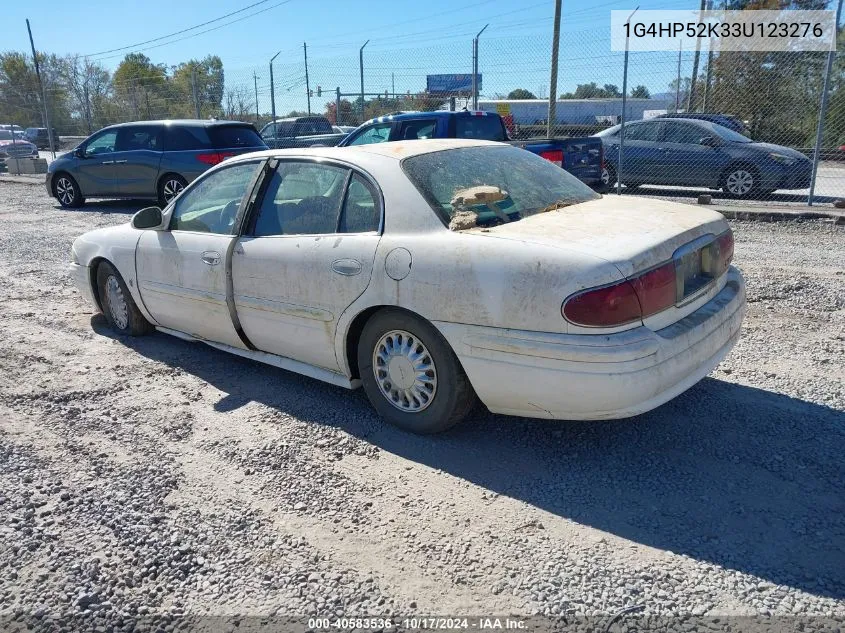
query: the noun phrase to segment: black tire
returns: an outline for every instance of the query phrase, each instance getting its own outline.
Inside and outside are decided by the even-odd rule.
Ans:
[[[728,167],[722,175],[720,182],[723,192],[728,195],[734,198],[745,199],[757,196],[760,192],[760,180],[759,171],[754,167],[750,165],[740,164],[735,164]]]
[[[364,390],[373,406],[381,417],[390,423],[405,430],[420,434],[430,434],[444,431],[463,420],[476,403],[476,395],[456,356],[444,338],[432,325],[420,318],[398,309],[385,309],[372,316],[363,328],[358,345],[358,366]],[[382,343],[384,337],[392,336],[396,332],[409,334],[410,338],[393,337],[408,346],[410,352],[420,358],[421,367],[431,365],[431,370],[424,376],[431,378],[434,389],[429,400],[417,399],[410,401],[400,395],[392,401],[380,385],[390,384],[391,375],[379,359],[374,361],[382,376],[379,380],[373,362],[378,350],[387,351]],[[394,370],[404,379],[400,360]],[[415,403],[422,405],[422,409],[414,410]],[[402,359],[409,360],[402,354],[395,354]],[[425,363],[427,357],[431,363]]]
[[[54,176],[52,186],[54,196],[63,208],[77,208],[83,206],[85,202],[78,184],[73,177],[63,171]]]
[[[158,190],[158,203],[163,210],[171,200],[178,196],[187,185],[187,181],[180,175],[171,173],[166,175],[160,179]]]
[[[607,162],[601,172],[601,183],[600,187],[605,191],[609,191],[613,189],[617,179],[615,168]]]
[[[115,268],[108,262],[103,261],[97,268],[97,284],[100,302],[104,316],[112,329],[123,335],[138,336],[150,333],[154,328],[140,312],[122,278]],[[123,307],[112,302],[119,298],[123,300]]]

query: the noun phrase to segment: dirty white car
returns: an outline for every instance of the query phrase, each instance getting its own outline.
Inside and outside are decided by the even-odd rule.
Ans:
[[[734,237],[722,216],[714,211],[649,199],[601,197],[559,167],[528,152],[502,144],[463,140],[431,140],[337,148],[274,150],[231,158],[203,175],[163,211],[153,207],[139,211],[127,225],[88,232],[73,243],[73,275],[83,294],[102,310],[113,329],[134,336],[154,329],[350,388],[362,385],[374,407],[387,421],[416,432],[438,432],[462,420],[478,398],[494,413],[563,419],[625,418],[650,410],[686,390],[710,372],[736,343],[745,307],[744,281],[731,263]]]

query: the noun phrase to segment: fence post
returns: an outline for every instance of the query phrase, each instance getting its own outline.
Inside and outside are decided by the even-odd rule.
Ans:
[[[360,111],[361,119],[361,123],[365,122],[364,121],[365,105],[364,81],[363,58],[363,51],[369,41],[368,39],[361,47],[359,51],[360,84],[360,89],[361,107]]]
[[[258,94],[257,79],[257,75],[254,70],[253,74],[254,80],[255,99],[256,117],[256,124],[258,127],[260,120],[259,109]]]
[[[808,196],[808,206],[812,206],[814,195],[823,136],[828,99],[830,78],[835,54],[835,43],[837,38],[843,3],[843,0],[839,0],[835,23],[834,40],[834,48],[828,52],[826,67],[819,113],[811,176],[810,186]]]
[[[620,123],[619,142],[617,164],[617,195],[621,195],[621,178],[623,163],[623,152],[625,132],[625,115],[627,88],[628,62],[629,60],[629,27],[626,30],[626,38],[624,58],[623,73],[622,108]],[[629,24],[631,19],[639,8],[639,5],[630,15],[626,23]]]
[[[309,77],[308,70],[307,43],[303,42],[304,55],[305,75],[306,85],[307,105],[307,109],[308,115],[311,115],[311,98]]]
[[[489,25],[488,23],[479,32],[473,40],[473,46],[472,91],[472,106],[473,110],[478,110],[478,97],[479,89],[477,80],[478,78],[478,44],[480,36]]]
[[[553,134],[553,127],[556,122],[556,113],[558,66],[559,48],[560,26],[562,4],[562,0],[556,0],[555,5],[552,51],[549,99],[548,106],[547,135],[550,139]]]

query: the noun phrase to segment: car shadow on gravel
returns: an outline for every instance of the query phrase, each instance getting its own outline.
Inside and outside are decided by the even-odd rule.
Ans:
[[[392,453],[445,472],[503,496],[516,498],[547,512],[639,543],[759,577],[767,581],[838,599],[845,598],[845,452],[845,412],[764,390],[709,378],[655,411],[628,420],[596,422],[553,422],[492,415],[479,407],[463,424],[442,435],[421,438],[387,426],[377,418],[361,390],[353,392],[161,334],[120,341],[146,357],[192,374],[226,394],[215,406],[216,411],[229,412],[254,401],[304,421],[336,427]],[[100,315],[91,320],[96,332],[113,338]],[[515,530],[516,525],[501,525],[502,532]]]
[[[155,205],[155,201],[146,200],[111,199],[109,200],[88,200],[83,206],[76,208],[64,208],[54,201],[53,208],[59,211],[75,213],[110,213],[133,214],[143,208]]]

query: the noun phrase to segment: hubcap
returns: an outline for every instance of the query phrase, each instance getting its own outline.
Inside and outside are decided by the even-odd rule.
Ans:
[[[174,179],[165,182],[163,189],[165,200],[169,202],[179,195],[184,188],[183,184],[179,181]]]
[[[727,189],[731,194],[743,195],[749,192],[753,185],[753,177],[751,173],[746,170],[739,169],[728,175],[726,182]]]
[[[75,193],[73,185],[68,178],[60,178],[56,185],[56,191],[58,199],[64,204],[71,204],[73,200]]]
[[[412,413],[420,412],[427,408],[433,400],[437,389],[436,368],[429,352],[422,342],[413,334],[400,330],[394,330],[383,335],[376,345],[373,354],[373,370],[376,381],[382,394],[393,406],[402,411]]]
[[[116,277],[112,275],[107,278],[106,285],[106,297],[109,311],[116,326],[120,329],[125,329],[128,325],[128,307],[120,285]]]

